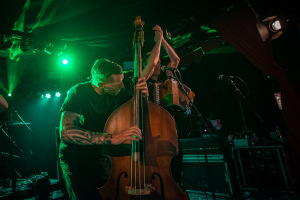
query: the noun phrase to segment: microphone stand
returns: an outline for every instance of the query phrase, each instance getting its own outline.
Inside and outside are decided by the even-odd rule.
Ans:
[[[209,133],[210,134],[211,134],[210,130],[202,115],[198,110],[194,103],[193,102],[190,98],[188,94],[180,80],[178,78],[175,72],[176,71],[171,70],[169,71],[173,71],[172,72],[174,76],[171,78],[174,78],[179,84],[182,89],[182,90],[185,95],[189,100],[191,107],[196,111],[197,115],[197,116],[201,121],[203,125],[204,123],[204,125],[206,129]],[[201,128],[200,131],[201,137],[203,134],[203,132]],[[177,68],[176,70],[178,70]]]
[[[204,125],[207,131],[212,135],[207,125],[207,124],[203,118],[203,117],[193,102],[190,98],[188,94],[180,80],[178,78],[175,72],[175,70],[179,70],[177,69],[173,70],[171,70],[174,76],[171,78],[174,78],[179,84],[183,91],[185,95],[189,100],[190,103],[192,107],[196,112],[198,117]],[[203,146],[203,152],[205,157],[205,161],[207,168],[208,175],[210,183],[213,200],[215,200],[215,193],[212,179],[211,174],[210,168],[209,167],[207,155],[206,148],[207,147]],[[203,135],[203,131],[201,127],[200,132],[201,136]]]
[[[261,123],[263,123],[263,119],[260,117],[252,106],[247,100],[246,98],[236,85],[232,79],[227,79],[229,82],[233,87],[237,97],[237,102],[238,100],[239,107],[241,114],[243,125],[243,132],[245,136],[248,136],[248,131],[246,122],[242,105],[241,100],[241,99],[244,100],[254,113]],[[249,146],[251,146],[251,142],[248,141]]]
[[[30,132],[30,136],[31,134],[32,136],[33,132],[27,124],[29,124],[25,122],[14,108],[15,107],[11,107],[13,112],[15,112],[15,113],[22,122],[27,128]]]

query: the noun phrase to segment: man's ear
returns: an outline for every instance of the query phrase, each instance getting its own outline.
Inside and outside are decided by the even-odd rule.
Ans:
[[[101,82],[98,82],[98,86],[99,88],[103,88],[104,86],[105,85]]]
[[[104,78],[105,80],[105,75],[101,74],[99,74],[98,77],[99,82],[98,85],[103,83]]]
[[[103,74],[99,74],[99,78],[102,82],[105,78],[105,75]]]

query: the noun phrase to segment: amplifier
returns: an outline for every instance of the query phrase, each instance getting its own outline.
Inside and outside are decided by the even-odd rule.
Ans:
[[[276,146],[263,146],[241,147],[232,147],[233,152],[234,160],[236,164],[237,171],[241,189],[248,190],[278,191],[287,192],[291,192],[291,182],[289,173],[283,149],[281,145]]]
[[[225,195],[232,195],[232,189],[229,174],[227,167],[227,163],[224,161],[224,157],[220,150],[219,143],[219,139],[212,137],[208,137],[204,138],[180,139],[180,144],[182,148],[183,152],[183,156],[182,171],[181,176],[182,184],[186,190],[191,190],[195,191],[208,192],[208,193],[212,192],[211,188],[213,187],[215,193]],[[209,167],[211,178],[211,182],[210,180],[208,172]],[[205,154],[206,153],[208,163],[206,163]]]
[[[206,162],[205,157],[205,155],[204,154],[192,155],[185,155],[184,153],[183,158],[183,162],[189,162],[189,163],[193,162],[197,163],[197,162],[201,163]],[[223,158],[225,157],[221,154],[207,154],[208,163],[209,162],[223,162]]]
[[[204,154],[206,153],[207,155],[212,154],[221,154],[220,145],[220,139],[217,137],[202,137],[204,138],[199,138],[183,139],[179,139],[180,144],[184,155],[197,155]]]
[[[181,176],[182,184],[186,190],[191,190],[195,191],[208,192],[208,193],[212,192],[212,186],[216,194],[228,195],[232,195],[232,190],[230,178],[229,173],[227,167],[227,163],[222,161],[221,156],[212,157],[208,156],[208,163],[206,163],[204,157],[198,156],[197,157],[187,156],[184,155],[184,160],[183,160]],[[208,172],[209,167],[211,178],[211,182],[210,180]]]

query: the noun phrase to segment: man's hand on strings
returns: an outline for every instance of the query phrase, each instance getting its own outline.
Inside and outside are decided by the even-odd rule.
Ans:
[[[123,131],[118,134],[116,134],[112,135],[111,140],[111,144],[117,145],[122,143],[126,141],[127,140],[138,141],[142,139],[142,134],[140,129],[136,126],[131,126],[131,127]]]
[[[139,78],[137,83],[136,85],[136,89],[141,90],[141,93],[146,97],[150,96],[149,95],[147,84],[145,80],[145,77],[141,77],[143,78]]]

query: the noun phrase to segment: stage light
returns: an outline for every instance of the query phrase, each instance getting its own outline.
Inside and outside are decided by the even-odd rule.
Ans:
[[[26,42],[21,42],[20,45],[20,49],[24,52],[26,52],[28,48],[26,44],[24,43]]]
[[[45,47],[44,52],[49,53],[47,54],[52,55],[54,51],[54,48],[52,44],[51,43],[49,44]]]
[[[45,96],[44,94],[41,94],[41,97],[42,99],[46,97]]]
[[[44,96],[49,99],[50,97],[51,99],[51,94],[48,93]]]
[[[257,23],[256,25],[261,37],[263,41],[267,41],[265,40],[269,39],[273,40],[278,38],[283,32],[289,21],[289,19],[285,19],[281,17],[275,16],[270,16],[272,17],[268,17],[261,21],[261,23]]]
[[[11,97],[13,95],[10,93],[8,93],[8,96]]]
[[[277,31],[278,31],[282,28],[279,20],[275,20],[277,21],[272,22],[271,27],[272,30]]]
[[[8,41],[4,42],[3,47],[5,50],[9,49],[12,45],[12,44],[11,40],[6,40]]]
[[[62,46],[62,44],[55,44],[49,43],[49,45],[48,43],[44,49],[44,52],[50,55],[53,55],[58,57],[62,56],[65,52],[67,47],[67,45]]]
[[[68,60],[67,59],[63,59],[62,62],[65,66],[66,65],[68,64]]]
[[[50,55],[57,55],[57,50],[52,43],[50,43],[45,47],[44,52]]]
[[[55,95],[56,97],[60,97],[61,95],[61,93],[60,92],[56,92]]]

